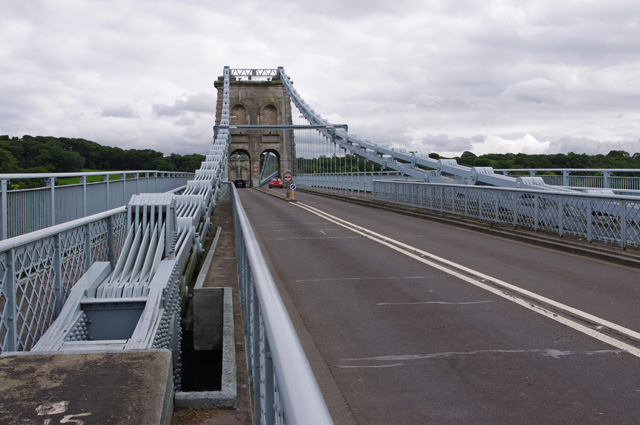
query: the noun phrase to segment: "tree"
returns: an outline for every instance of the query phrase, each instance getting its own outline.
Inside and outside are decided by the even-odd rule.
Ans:
[[[9,151],[0,148],[0,173],[15,173],[17,170],[17,161]]]

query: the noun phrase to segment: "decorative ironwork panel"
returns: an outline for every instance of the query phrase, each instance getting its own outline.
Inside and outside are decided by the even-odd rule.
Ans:
[[[55,296],[54,286],[56,275],[53,265],[55,253],[55,237],[49,237],[33,244],[16,249],[14,269],[15,291],[16,351],[28,351],[54,320]]]
[[[73,285],[81,278],[84,273],[86,264],[85,242],[87,236],[85,231],[87,227],[83,226],[60,234],[60,249],[61,271],[60,282],[62,290],[62,303],[66,301]]]
[[[13,312],[7,311],[9,304],[7,301],[11,295],[5,293],[6,289],[6,283],[8,279],[9,268],[8,265],[8,253],[0,254],[0,352],[4,351],[7,343],[7,339],[9,332],[9,325],[10,321],[9,318],[12,313]]]

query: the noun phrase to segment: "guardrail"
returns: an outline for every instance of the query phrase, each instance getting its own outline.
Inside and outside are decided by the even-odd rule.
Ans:
[[[115,261],[124,243],[126,223],[125,206],[106,212],[72,221],[6,240],[0,242],[0,353],[4,351],[29,351],[46,331],[58,315],[72,288],[94,261]]]
[[[0,174],[0,240],[10,238],[83,217],[109,210],[126,204],[132,195],[144,192],[165,192],[186,184],[187,179],[194,177],[194,173],[151,171],[119,171],[114,172],[63,173],[45,174]],[[10,190],[10,181],[19,179],[44,179],[48,186],[32,189]],[[56,179],[77,177],[81,183],[56,186]],[[101,176],[103,181],[91,183],[87,181],[89,176]],[[112,175],[119,175],[120,179],[110,180]]]
[[[249,374],[253,382],[254,424],[310,424],[334,424],[332,420],[294,328],[262,254],[235,187],[231,187],[234,217],[238,271]]]
[[[531,176],[537,176],[542,178],[546,184],[550,185],[580,188],[595,188],[629,190],[640,191],[640,177],[626,176],[623,174],[640,173],[640,169],[496,169],[494,172],[512,176],[518,174],[527,173]],[[595,173],[600,175],[583,175],[586,173]]]
[[[371,192],[373,188],[373,180],[380,180],[391,179],[396,180],[401,178],[401,173],[396,171],[380,171],[378,172],[333,173],[311,174],[300,174],[296,176],[294,180],[296,185],[301,188],[319,189],[322,190],[345,190],[357,192]]]
[[[628,196],[600,195],[581,193],[555,193],[525,189],[514,189],[457,185],[432,184],[415,182],[398,182],[374,181],[373,200],[389,202],[493,222],[555,233],[561,236],[569,235],[585,239],[590,242],[597,241],[616,244],[623,248],[630,247],[640,247],[640,198]]]

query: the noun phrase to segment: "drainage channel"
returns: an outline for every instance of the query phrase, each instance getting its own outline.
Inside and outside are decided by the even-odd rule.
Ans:
[[[214,256],[218,250],[217,258],[222,252],[233,251],[235,260],[235,245],[228,247],[228,242],[221,240],[222,228],[217,226],[215,236],[197,275],[195,282],[189,290],[187,309],[187,317],[182,320],[182,388],[174,394],[175,407],[207,409],[225,407],[235,408],[237,404],[237,387],[235,333],[232,288],[227,286],[205,286],[208,274],[214,265]],[[237,285],[237,275],[234,275],[235,283]],[[234,284],[230,278],[228,284]]]

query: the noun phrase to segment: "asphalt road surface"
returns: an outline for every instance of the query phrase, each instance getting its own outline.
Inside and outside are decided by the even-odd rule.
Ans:
[[[631,269],[379,210],[307,194],[295,193],[299,203],[288,203],[254,190],[242,189],[240,195],[336,424],[640,424],[640,352],[632,341],[640,335],[640,272]]]

